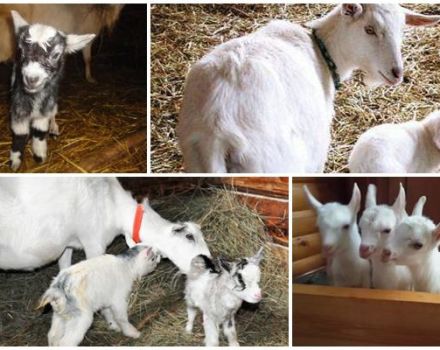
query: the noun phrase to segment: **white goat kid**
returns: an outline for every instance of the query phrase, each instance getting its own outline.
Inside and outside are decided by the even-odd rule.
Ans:
[[[370,260],[372,265],[372,288],[385,289],[410,290],[412,287],[412,280],[410,272],[408,268],[403,266],[397,266],[391,262],[383,263],[381,257],[382,249],[384,248],[387,241],[393,233],[396,226],[406,215],[405,208],[406,203],[404,187],[401,184],[398,196],[391,207],[385,204],[377,205],[376,200],[376,186],[371,183],[368,187],[365,208],[359,222],[359,227],[361,231],[361,245],[359,251],[361,257]]]
[[[45,292],[40,301],[40,308],[50,303],[54,311],[51,328],[48,334],[48,340],[49,346],[75,346],[80,344],[93,321],[93,313],[101,310],[108,323],[110,329],[123,332],[128,337],[138,338],[141,334],[128,320],[127,310],[128,306],[128,299],[134,281],[152,272],[160,260],[160,256],[155,254],[150,247],[135,246],[123,254],[117,256],[111,255],[104,255],[81,262],[61,271],[51,284],[50,288]]]
[[[440,255],[438,250],[440,242],[440,224],[436,226],[432,220],[420,215],[415,215],[406,218],[396,227],[396,234],[391,237],[385,250],[383,250],[382,257],[384,261],[393,261],[398,265],[405,265],[410,269],[414,283],[414,289],[417,291],[440,293]]]
[[[352,173],[425,173],[438,171],[440,166],[440,111],[436,111],[427,116],[423,121],[411,121],[399,124],[383,124],[372,128],[362,134],[356,143],[350,155],[349,162],[349,168]]]
[[[0,179],[0,269],[32,270],[58,259],[61,269],[70,266],[73,249],[84,249],[87,259],[104,254],[107,246],[119,235],[123,234],[129,248],[136,243],[132,232],[138,205],[130,192],[124,190],[116,178],[52,177],[41,178],[35,177],[9,177]],[[162,256],[170,259],[182,273],[188,273],[192,258],[200,254],[211,256],[198,224],[190,222],[174,223],[163,218],[151,208],[146,199],[141,206],[140,216],[142,220],[139,232],[139,241],[156,249]]]
[[[327,272],[329,280],[334,286],[359,287],[370,288],[370,271],[368,261],[359,257],[359,250],[361,239],[357,224],[357,214],[360,208],[361,193],[356,183],[354,185],[352,197],[349,204],[345,205],[335,202],[321,204],[310,192],[305,185],[304,190],[311,206],[314,208],[318,216],[318,224],[321,236],[322,244],[322,249],[327,261]]]
[[[192,262],[190,272],[187,277],[185,292],[185,298],[187,303],[188,319],[186,332],[191,334],[198,308],[203,312],[203,322],[205,334],[205,346],[219,346],[219,330],[221,326],[230,346],[239,346],[235,326],[235,314],[241,306],[243,301],[251,303],[258,303],[263,297],[259,286],[260,278],[260,269],[259,265],[262,258],[263,247],[254,257],[244,258],[234,262],[230,262],[220,259],[218,265],[206,256],[202,255],[195,257]]]
[[[186,81],[183,103],[179,118],[177,132],[187,172],[247,172],[251,173],[274,172],[322,172],[326,161],[331,138],[330,127],[334,113],[333,103],[337,81],[349,79],[353,71],[359,69],[365,73],[366,82],[371,85],[396,85],[402,81],[403,71],[401,44],[405,23],[411,25],[427,25],[436,23],[440,17],[419,15],[394,4],[340,4],[322,18],[309,23],[314,35],[302,26],[285,21],[274,21],[252,34],[223,43],[192,66]]]

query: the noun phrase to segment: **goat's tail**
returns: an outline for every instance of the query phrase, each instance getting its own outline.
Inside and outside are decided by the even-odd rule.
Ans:
[[[48,304],[50,304],[55,312],[59,314],[64,312],[66,310],[67,300],[65,293],[61,289],[53,287],[50,287],[43,295],[40,299],[36,309],[44,308]]]

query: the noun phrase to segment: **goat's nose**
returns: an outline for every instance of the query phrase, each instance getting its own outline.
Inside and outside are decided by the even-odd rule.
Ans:
[[[391,256],[391,251],[388,249],[383,249],[382,255],[387,257]]]
[[[25,79],[27,84],[30,85],[36,85],[39,80],[40,79],[36,76],[26,76]]]
[[[393,67],[391,71],[393,77],[397,79],[401,79],[403,75],[403,69],[399,67]]]
[[[256,300],[260,300],[262,298],[262,294],[261,291],[256,292],[254,293],[254,297]]]

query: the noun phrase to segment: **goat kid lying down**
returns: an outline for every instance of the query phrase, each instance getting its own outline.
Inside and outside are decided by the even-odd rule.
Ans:
[[[127,310],[128,304],[128,299],[134,281],[152,272],[160,260],[160,255],[153,252],[152,248],[138,245],[121,254],[116,256],[108,254],[83,261],[68,268],[61,270],[42,297],[38,308],[42,307],[50,303],[53,309],[52,325],[48,334],[48,340],[49,346],[75,346],[80,344],[93,321],[94,312],[101,311],[107,322],[110,329],[118,331],[129,337],[138,338],[140,333],[128,320]]]
[[[235,315],[244,301],[251,303],[257,303],[263,298],[259,284],[261,272],[259,265],[263,255],[263,248],[260,248],[255,256],[241,259],[232,262],[220,259],[216,262],[204,255],[200,255],[193,258],[190,271],[187,277],[185,292],[185,298],[187,303],[188,321],[186,327],[186,332],[191,334],[198,308],[202,311],[206,346],[219,346],[219,330],[221,326],[230,346],[239,346],[235,326]]]

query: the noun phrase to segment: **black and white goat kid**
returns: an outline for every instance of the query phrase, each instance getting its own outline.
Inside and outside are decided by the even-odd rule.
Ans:
[[[219,331],[221,326],[230,346],[239,346],[235,326],[235,314],[241,306],[243,301],[251,303],[257,303],[263,298],[259,285],[261,272],[259,265],[262,258],[263,248],[261,248],[255,256],[231,262],[220,259],[216,262],[204,255],[199,255],[192,259],[190,272],[188,273],[185,291],[185,298],[187,303],[188,321],[186,327],[186,333],[191,333],[198,308],[203,312],[203,322],[206,346],[219,346]]]
[[[47,154],[47,144],[46,137],[49,132],[55,136],[59,135],[59,130],[55,120],[58,108],[57,104],[59,83],[63,72],[65,55],[81,49],[91,41],[96,36],[92,34],[79,35],[65,34],[52,27],[41,24],[34,24],[30,25],[15,11],[11,11],[16,37],[17,48],[11,83],[12,87],[12,98],[10,110],[11,126],[13,138],[10,159],[11,170],[17,171],[21,164],[25,146],[29,137],[32,136],[32,148],[34,159],[38,162],[45,162]]]

